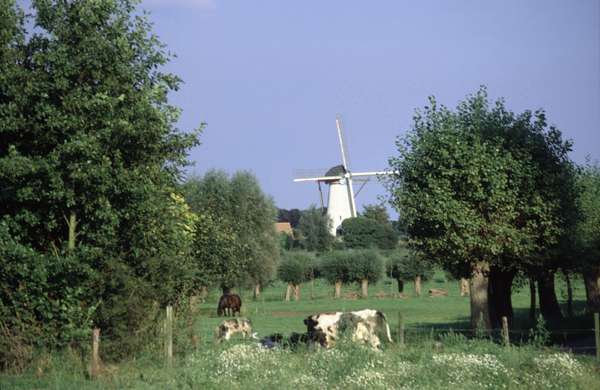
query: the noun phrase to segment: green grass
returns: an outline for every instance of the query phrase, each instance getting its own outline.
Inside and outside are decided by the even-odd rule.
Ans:
[[[507,348],[488,339],[470,339],[449,329],[462,329],[468,327],[469,299],[459,296],[457,281],[447,282],[442,274],[423,284],[423,297],[414,297],[411,282],[405,286],[406,299],[389,297],[396,290],[396,284],[385,280],[370,288],[370,299],[331,299],[333,287],[321,281],[315,282],[312,300],[310,285],[302,286],[301,301],[283,302],[285,286],[279,283],[270,287],[254,302],[249,291],[239,291],[243,299],[243,315],[251,319],[255,330],[262,336],[274,333],[305,332],[302,320],[309,314],[328,311],[374,308],[386,313],[392,329],[396,329],[399,311],[403,316],[407,330],[405,347],[389,343],[382,351],[373,351],[365,347],[343,343],[331,351],[314,349],[266,351],[251,342],[238,340],[220,345],[213,344],[213,330],[222,319],[215,316],[218,292],[214,291],[200,307],[194,330],[202,341],[196,351],[191,350],[185,323],[179,329],[174,367],[166,367],[156,341],[148,340],[153,347],[133,359],[113,365],[107,364],[103,376],[94,382],[87,378],[87,362],[70,352],[41,355],[27,372],[20,375],[0,374],[0,389],[11,388],[27,389],[38,388],[65,389],[123,388],[142,389],[186,388],[193,389],[274,389],[287,388],[310,389],[334,388],[359,389],[417,388],[422,389],[454,388],[459,389],[500,388],[520,389],[539,388],[587,389],[600,388],[599,367],[593,356],[571,355],[557,350],[526,345]],[[527,324],[529,295],[526,287],[515,291],[513,301],[519,327]],[[430,298],[427,293],[428,288],[444,288],[450,296]],[[579,280],[576,284],[575,299],[581,303],[585,293]],[[343,293],[359,291],[358,286],[346,286]],[[557,284],[559,298],[564,297],[562,282]],[[375,298],[377,292],[385,292],[388,298]],[[574,322],[576,326],[589,328],[591,324]]]

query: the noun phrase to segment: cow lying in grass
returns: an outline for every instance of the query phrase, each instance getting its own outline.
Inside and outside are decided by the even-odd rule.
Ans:
[[[249,337],[253,337],[252,330],[252,325],[250,319],[240,318],[235,318],[222,321],[219,326],[215,329],[216,339],[217,342],[221,342],[224,340],[229,340],[231,336],[237,333],[241,333],[243,338]]]
[[[349,336],[352,341],[365,343],[373,348],[378,348],[381,344],[379,336],[383,335],[389,342],[393,342],[391,338],[390,329],[384,314],[379,311],[371,309],[364,309],[364,310],[342,313],[344,312],[326,313],[311,315],[303,321],[307,327],[307,333],[311,341],[316,342],[327,348],[332,347],[339,338],[344,334]]]

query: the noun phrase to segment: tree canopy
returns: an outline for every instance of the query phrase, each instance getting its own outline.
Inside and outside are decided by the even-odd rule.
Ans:
[[[191,177],[183,184],[182,189],[190,206],[207,225],[203,227],[199,226],[196,235],[196,251],[194,257],[199,274],[197,287],[211,285],[216,285],[225,289],[251,284],[266,284],[274,278],[277,268],[279,253],[278,237],[274,228],[276,212],[272,199],[263,193],[255,177],[247,172],[237,172],[230,177],[226,172],[213,170],[200,177]]]
[[[33,16],[25,23],[23,11],[12,1],[2,0],[0,11],[0,215],[4,242],[12,243],[2,249],[17,252],[0,254],[2,261],[22,261],[24,267],[35,267],[43,280],[27,285],[30,294],[48,307],[62,302],[68,310],[75,310],[75,304],[88,311],[88,318],[103,328],[108,339],[121,342],[149,316],[148,302],[172,302],[184,290],[190,255],[182,245],[188,229],[178,221],[181,204],[172,196],[190,148],[198,144],[199,131],[183,132],[174,127],[180,111],[168,103],[168,93],[178,88],[179,78],[161,69],[170,59],[152,31],[148,18],[135,10],[136,2],[124,0],[88,1],[37,0],[32,2]],[[37,320],[42,323],[60,320],[67,327],[74,326],[68,314],[50,319],[51,313],[38,313]],[[3,310],[16,310],[19,304],[15,295],[1,295]],[[35,329],[36,325],[11,323],[19,314],[11,313],[6,318],[10,330]],[[65,268],[69,262],[82,271],[71,274]],[[36,289],[43,284],[55,291]],[[127,345],[121,344],[121,352],[128,353]],[[18,276],[7,275],[15,284]],[[3,270],[17,270],[8,264]],[[59,292],[60,286],[71,286]]]
[[[487,288],[486,272],[508,272],[508,292],[512,278],[517,270],[535,270],[546,271],[556,266],[558,246],[573,221],[574,199],[573,185],[574,169],[567,155],[571,144],[563,140],[559,129],[547,125],[545,113],[541,110],[516,115],[506,109],[502,99],[490,105],[485,88],[482,89],[459,104],[454,112],[437,104],[434,98],[430,98],[430,105],[415,114],[413,128],[406,137],[400,138],[397,143],[399,155],[390,159],[390,170],[399,172],[390,180],[391,200],[406,223],[410,244],[428,257],[448,268],[463,269],[483,277],[481,288]],[[471,298],[475,300],[478,295],[472,293]],[[494,288],[497,292],[507,288]],[[494,307],[502,306],[496,301]]]

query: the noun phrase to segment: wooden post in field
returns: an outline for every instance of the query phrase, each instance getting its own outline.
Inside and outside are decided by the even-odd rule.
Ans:
[[[166,306],[165,330],[165,354],[167,363],[170,367],[172,365],[173,357],[173,309],[171,305]]]
[[[194,322],[195,317],[197,313],[196,312],[197,301],[198,297],[194,295],[190,297],[190,302],[188,323],[191,341],[193,347],[197,350],[198,344],[198,338],[195,331]]]
[[[91,379],[95,379],[99,376],[100,372],[100,358],[99,354],[100,334],[100,328],[94,328],[92,335],[92,355],[91,360],[90,375]]]
[[[600,315],[597,311],[596,313],[594,313],[595,334],[596,355],[597,360],[600,360]]]
[[[398,342],[401,347],[403,347],[405,342],[404,333],[405,331],[404,326],[403,317],[401,312],[398,312]]]
[[[502,336],[505,347],[510,345],[509,334],[508,321],[506,316],[503,316],[502,319]]]

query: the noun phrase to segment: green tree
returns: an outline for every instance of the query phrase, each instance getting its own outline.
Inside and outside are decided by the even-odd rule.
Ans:
[[[348,248],[368,248],[391,249],[396,247],[398,240],[398,234],[389,222],[382,223],[376,219],[369,218],[362,216],[345,219],[341,225],[341,229],[344,245]]]
[[[279,279],[289,284],[286,290],[285,300],[289,301],[293,289],[295,300],[300,300],[300,288],[301,284],[311,279],[313,275],[314,257],[307,252],[291,251],[284,252],[284,254],[278,269],[278,275]]]
[[[434,272],[433,265],[422,256],[419,255],[405,246],[402,246],[397,249],[387,253],[386,273],[396,280],[398,284],[398,292],[403,293],[404,281],[409,280],[414,281],[415,295],[419,296],[421,292],[421,281],[425,281],[431,278]]]
[[[256,290],[271,281],[275,275],[279,258],[279,250],[278,237],[274,228],[276,210],[271,199],[263,193],[255,177],[247,172],[237,172],[232,177],[221,171],[210,171],[201,177],[191,177],[182,185],[182,189],[192,210],[201,216],[209,216],[215,225],[216,232],[211,228],[205,232],[200,226],[196,238],[196,251],[195,260],[200,274],[204,275],[200,280],[204,286],[219,286],[225,292],[236,286],[252,285]],[[225,235],[222,240],[211,241],[210,237],[216,233]]]
[[[580,191],[579,206],[581,217],[577,225],[574,236],[576,237],[576,252],[584,278],[586,290],[588,309],[593,312],[600,312],[600,167],[597,163],[584,166],[578,177],[578,186]]]
[[[515,115],[505,109],[503,101],[498,101],[490,109],[485,88],[458,105],[456,112],[437,105],[433,98],[423,112],[416,112],[412,131],[404,138],[398,140],[399,157],[390,159],[390,168],[400,173],[391,178],[392,201],[406,222],[411,245],[446,269],[465,270],[471,279],[471,321],[475,328],[482,314],[487,326],[498,323],[500,316],[512,317],[510,295],[512,280],[518,270],[544,269],[552,271],[556,257],[552,256],[569,222],[566,216],[572,208],[572,165],[566,156],[571,144],[563,141],[558,130],[547,126],[543,111]],[[546,307],[552,306],[551,299],[546,299]],[[554,291],[551,285],[543,291]],[[550,315],[554,311],[551,307],[546,314]]]
[[[370,205],[364,205],[362,216],[376,221],[383,225],[390,224],[390,220],[389,215],[385,206],[378,204],[374,204]]]
[[[363,298],[368,298],[368,287],[369,283],[376,283],[382,276],[384,268],[384,262],[382,257],[377,250],[371,249],[362,249],[358,250],[351,250],[347,251],[346,256],[348,257],[349,271],[349,280],[360,284]]]
[[[22,12],[11,2],[2,3],[1,33],[2,45],[0,80],[0,213],[10,236],[20,245],[35,251],[40,257],[77,258],[81,266],[93,270],[86,277],[73,280],[72,288],[80,287],[86,296],[77,295],[82,308],[97,308],[92,318],[95,325],[101,327],[108,340],[114,340],[120,353],[127,353],[137,346],[127,344],[151,313],[146,308],[154,301],[161,303],[174,302],[184,289],[190,259],[180,245],[185,234],[172,211],[177,202],[171,198],[189,149],[198,144],[198,132],[186,134],[175,128],[179,110],[167,104],[168,93],[178,87],[178,77],[160,71],[169,58],[155,36],[146,17],[137,13],[134,2],[124,0],[88,1],[40,1],[32,1],[34,14],[26,32],[21,21]],[[48,306],[60,298],[48,295]],[[118,351],[105,342],[105,352]],[[31,294],[42,294],[33,284]]]
[[[352,282],[351,273],[351,263],[346,251],[336,250],[337,251],[326,252],[320,259],[320,268],[321,276],[325,278],[327,281],[335,286],[334,293],[335,299],[340,298],[341,294],[341,288],[343,284],[347,284]]]
[[[297,231],[298,232],[300,245],[303,249],[310,251],[319,251],[321,252],[330,250],[333,245],[335,239],[330,233],[330,228],[331,222],[328,216],[314,205],[312,205],[307,209],[302,211]]]

